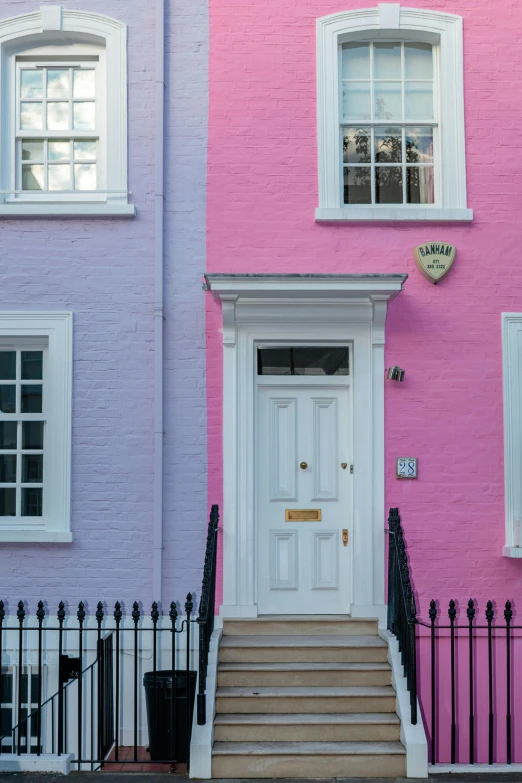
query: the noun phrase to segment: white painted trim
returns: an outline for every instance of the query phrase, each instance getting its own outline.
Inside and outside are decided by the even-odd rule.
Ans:
[[[374,206],[361,207],[356,206],[352,207],[328,208],[317,208],[315,212],[315,222],[332,222],[341,223],[347,221],[357,221],[361,222],[372,221],[453,222],[468,222],[473,220],[473,210],[467,209],[447,209],[427,207],[411,207],[407,206],[394,208]]]
[[[70,543],[74,540],[71,532],[55,532],[43,530],[32,531],[20,529],[18,530],[4,531],[0,530],[0,542],[7,543],[11,543],[15,542],[22,543]]]
[[[0,148],[3,174],[0,186],[3,192],[16,189],[12,179],[13,172],[10,164],[12,153],[11,145],[14,134],[14,119],[9,98],[13,55],[40,46],[74,40],[80,45],[103,42],[105,65],[104,81],[106,106],[104,135],[105,143],[105,193],[101,194],[106,206],[130,206],[131,210],[118,210],[113,213],[97,211],[101,205],[68,204],[73,209],[70,213],[63,204],[44,204],[37,206],[43,211],[35,212],[31,205],[10,205],[4,204],[0,214],[0,218],[9,215],[40,216],[73,214],[77,216],[102,215],[134,215],[134,206],[127,204],[127,31],[126,25],[110,17],[87,11],[64,9],[57,5],[44,7],[38,11],[0,20]],[[5,202],[5,193],[0,200]],[[18,213],[12,207],[19,207]]]
[[[522,418],[520,413],[522,404],[522,370],[519,359],[522,335],[522,313],[501,313],[502,339],[503,377],[504,433],[505,508],[505,545],[502,551],[503,556],[518,559],[522,558],[522,489],[520,485],[520,477],[522,469]]]
[[[488,774],[509,773],[513,774],[522,772],[522,763],[509,765],[505,764],[495,764],[491,765],[483,764],[476,764],[472,765],[466,764],[446,765],[442,764],[438,765],[429,765],[428,770],[429,774],[439,775],[450,774],[454,775],[459,774]]]
[[[206,725],[200,726],[197,722],[197,708],[194,709],[190,754],[190,766],[189,777],[197,779],[210,779],[212,775],[212,751],[214,740],[214,720],[216,708],[217,673],[219,645],[223,630],[214,630],[210,642],[207,676],[206,703]]]
[[[224,483],[223,536],[223,604],[220,617],[257,617],[255,532],[254,525],[255,451],[254,447],[255,387],[254,346],[257,341],[329,342],[353,345],[355,376],[352,380],[354,400],[354,462],[356,479],[354,486],[353,584],[351,612],[380,617],[384,606],[384,337],[387,302],[401,291],[406,275],[206,275],[206,285],[223,304],[223,461]]]
[[[54,773],[68,775],[71,770],[71,762],[74,757],[73,754],[64,754],[60,756],[53,754],[42,754],[39,756],[35,754],[25,754],[21,755],[1,753],[0,756],[0,773],[26,773],[30,772],[47,773]]]
[[[0,527],[0,541],[38,542],[59,541],[65,543],[72,540],[71,527],[71,444],[72,410],[72,352],[73,312],[0,312],[0,338],[46,339],[47,343],[47,370],[44,379],[44,417],[47,423],[44,447],[44,517],[30,520],[2,517]]]
[[[0,217],[14,218],[57,217],[133,217],[136,213],[135,204],[102,204],[70,203],[12,204],[0,204]]]
[[[316,215],[316,220],[472,220],[472,211],[467,208],[464,110],[462,17],[438,11],[402,7],[397,4],[381,4],[373,8],[351,10],[328,15],[317,20],[317,83],[319,205]],[[338,50],[340,43],[350,40],[374,40],[380,37],[402,40],[425,40],[435,45],[440,52],[439,75],[440,147],[443,151],[439,175],[442,181],[441,200],[434,208],[400,207],[391,209],[343,207],[341,203],[341,154],[340,141]]]
[[[414,726],[411,722],[410,696],[408,691],[397,640],[395,636],[386,630],[380,630],[379,634],[388,644],[388,661],[392,668],[392,685],[396,693],[397,714],[401,721],[400,738],[406,750],[406,778],[428,778],[428,746],[421,715],[420,706],[417,702],[418,723]]]

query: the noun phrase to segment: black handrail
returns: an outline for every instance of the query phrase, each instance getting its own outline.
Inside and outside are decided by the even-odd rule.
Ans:
[[[219,523],[219,510],[218,505],[212,505],[209,521],[202,584],[202,590],[197,621],[199,628],[199,679],[197,699],[197,725],[204,725],[206,721],[206,687],[210,641],[214,627],[216,579],[217,542]]]
[[[412,725],[417,725],[417,681],[416,634],[417,616],[415,599],[412,586],[401,521],[398,508],[391,508],[388,521],[389,526],[388,567],[388,608],[387,627],[397,638],[408,689],[410,696],[411,720]]]

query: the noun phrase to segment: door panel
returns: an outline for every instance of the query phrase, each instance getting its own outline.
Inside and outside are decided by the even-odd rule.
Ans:
[[[302,378],[284,385],[264,385],[259,387],[257,413],[256,496],[258,611],[263,614],[347,613],[350,605],[351,565],[351,540],[345,548],[342,539],[342,529],[351,530],[351,512],[352,478],[349,471],[341,469],[341,463],[351,463],[350,391],[348,386],[329,386],[324,381],[304,384]],[[286,510],[302,510],[303,521],[285,521]]]
[[[314,500],[338,500],[338,466],[336,460],[338,453],[338,402],[336,398],[329,399],[313,399],[313,455],[315,470],[313,470],[314,486]]]
[[[297,435],[297,399],[283,399],[271,398],[270,403],[270,442],[269,451],[271,455],[270,466],[270,500],[296,500],[297,469],[296,465]]]

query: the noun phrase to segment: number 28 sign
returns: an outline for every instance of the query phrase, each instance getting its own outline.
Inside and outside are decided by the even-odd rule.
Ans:
[[[402,479],[417,479],[417,458],[396,458],[396,477]]]

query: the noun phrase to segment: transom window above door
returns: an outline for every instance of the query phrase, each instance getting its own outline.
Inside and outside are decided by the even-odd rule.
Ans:
[[[349,352],[347,347],[331,346],[286,346],[282,347],[257,347],[257,375],[294,376],[316,376],[349,375]]]
[[[342,91],[341,130],[343,153],[343,188],[345,204],[433,204],[435,200],[435,169],[434,138],[437,129],[434,95],[434,66],[433,47],[427,42],[349,42],[342,46]]]

